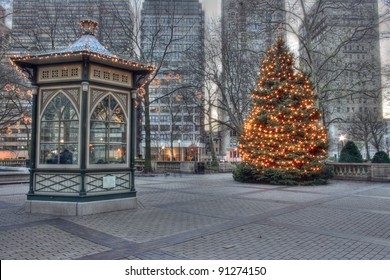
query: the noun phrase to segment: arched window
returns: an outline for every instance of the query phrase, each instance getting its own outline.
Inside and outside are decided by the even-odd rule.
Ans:
[[[90,123],[89,164],[103,164],[126,163],[127,145],[127,118],[122,108],[112,95],[108,95],[100,101],[95,108],[91,116]]]
[[[40,126],[40,164],[78,164],[79,123],[78,113],[72,103],[65,94],[59,93],[52,99],[46,107],[41,119]]]

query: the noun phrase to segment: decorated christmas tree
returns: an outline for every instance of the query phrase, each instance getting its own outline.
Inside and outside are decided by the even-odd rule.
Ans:
[[[315,106],[314,92],[310,81],[302,72],[294,70],[294,58],[287,48],[284,40],[280,38],[268,52],[262,64],[260,74],[261,78],[256,89],[252,93],[253,101],[251,111],[244,126],[244,131],[240,139],[240,150],[244,164],[234,174],[235,179],[241,181],[254,181],[278,184],[298,184],[317,181],[318,178],[323,178],[324,168],[323,162],[326,156],[326,130],[321,124],[321,114]],[[242,179],[241,171],[247,179]]]

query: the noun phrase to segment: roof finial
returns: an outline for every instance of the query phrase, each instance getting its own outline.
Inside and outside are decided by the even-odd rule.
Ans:
[[[96,30],[98,26],[98,25],[97,21],[90,19],[85,19],[80,22],[80,25],[83,31],[83,35],[95,35]]]

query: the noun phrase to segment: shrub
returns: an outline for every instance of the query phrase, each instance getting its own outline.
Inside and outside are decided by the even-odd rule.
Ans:
[[[328,179],[333,178],[333,172],[331,167],[324,165],[321,170],[317,173],[312,173],[308,176],[306,176],[297,171],[296,173],[290,172],[285,172],[280,170],[274,169],[267,169],[263,172],[259,172],[253,165],[246,163],[240,163],[237,167],[233,173],[233,177],[235,181],[250,183],[275,184],[273,185],[317,185],[326,184]]]
[[[361,163],[363,162],[363,158],[358,148],[353,141],[348,141],[343,148],[341,152],[339,162],[348,163]]]
[[[372,163],[390,163],[390,161],[389,156],[385,153],[387,152],[381,151],[379,152],[377,152],[374,156],[372,160]]]
[[[233,172],[233,178],[235,181],[242,182],[256,182],[256,176],[255,176],[257,172],[255,168],[251,165],[247,163],[242,162],[242,163],[237,164],[235,169]]]

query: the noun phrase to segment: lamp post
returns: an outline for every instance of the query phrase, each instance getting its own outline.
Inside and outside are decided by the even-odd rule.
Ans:
[[[344,142],[346,139],[345,135],[341,135],[339,138],[339,140],[341,143],[341,150],[339,156],[340,157],[341,152],[344,146]]]
[[[339,139],[342,144],[342,149],[344,146],[344,142],[346,139],[347,138],[343,135],[342,134],[339,138]]]
[[[178,142],[179,150],[179,161],[181,161],[181,141],[179,138]]]

